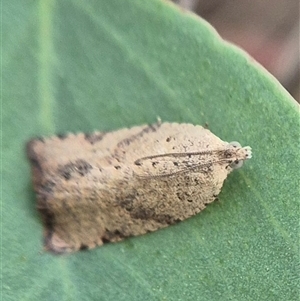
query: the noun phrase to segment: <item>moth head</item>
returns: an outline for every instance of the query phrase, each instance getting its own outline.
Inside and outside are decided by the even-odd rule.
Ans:
[[[234,152],[233,153],[233,162],[229,165],[234,169],[236,169],[241,168],[245,160],[249,159],[253,156],[252,155],[251,147],[247,146],[246,147],[242,147],[239,142],[234,141],[229,143],[230,148],[233,148]]]

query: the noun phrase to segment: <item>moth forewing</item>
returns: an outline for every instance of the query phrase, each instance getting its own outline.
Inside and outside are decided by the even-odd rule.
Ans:
[[[27,147],[27,154],[31,164],[34,189],[37,195],[37,206],[43,217],[45,230],[45,244],[47,248],[58,253],[69,252],[101,245],[106,242],[113,242],[159,229],[190,217],[204,209],[206,205],[216,198],[228,174],[242,162],[251,157],[251,149],[247,147],[243,148],[237,143],[226,143],[203,127],[190,124],[164,123],[157,123],[153,125],[146,125],[104,133],[100,132],[89,134],[72,134],[32,140]]]
[[[203,152],[181,153],[174,153],[162,154],[145,157],[139,159],[134,162],[135,166],[134,171],[135,175],[142,177],[152,176],[153,177],[165,176],[169,176],[194,169],[202,165],[206,165],[210,162],[208,157],[211,151],[205,151]]]
[[[133,163],[135,164],[134,173],[139,177],[160,177],[173,176],[177,174],[190,171],[194,173],[196,169],[200,173],[202,167],[204,171],[209,167],[215,164],[225,164],[229,165],[233,163],[237,164],[238,161],[247,159],[247,155],[243,148],[238,148],[234,147],[230,145],[221,149],[217,149],[205,150],[197,152],[177,153],[171,153],[154,155],[140,158]]]

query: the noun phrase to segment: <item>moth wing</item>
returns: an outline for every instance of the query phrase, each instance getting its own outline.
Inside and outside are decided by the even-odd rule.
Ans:
[[[169,154],[159,155],[146,157],[136,160],[135,163],[136,166],[134,170],[134,174],[139,177],[164,177],[176,175],[182,173],[195,171],[197,169],[202,166],[206,166],[212,163],[210,162],[205,163],[201,157],[201,153],[194,154],[188,153],[171,153]]]

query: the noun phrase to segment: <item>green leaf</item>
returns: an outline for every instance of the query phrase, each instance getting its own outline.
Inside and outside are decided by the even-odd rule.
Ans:
[[[3,132],[2,147],[2,250],[3,300],[251,300],[298,300],[299,291],[299,107],[277,81],[239,49],[222,41],[210,26],[196,16],[181,10],[165,1],[70,0],[10,1],[3,2],[2,35]],[[227,141],[236,140],[253,148],[253,158],[240,169],[229,176],[217,201],[195,217],[181,223],[153,233],[67,256],[55,256],[42,250],[42,224],[35,208],[35,198],[30,181],[30,168],[25,155],[24,144],[30,137],[57,133],[99,130],[109,130],[156,121],[157,115],[164,121],[190,122],[203,125],[207,123],[212,132]]]

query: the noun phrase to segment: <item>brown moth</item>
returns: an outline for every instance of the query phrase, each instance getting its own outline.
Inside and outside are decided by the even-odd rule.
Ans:
[[[251,147],[241,147],[237,142],[229,143],[223,141],[203,127],[190,124],[164,123],[151,124],[109,132],[97,132],[90,134],[71,134],[31,140],[27,146],[27,153],[31,163],[34,189],[37,195],[37,206],[43,218],[45,230],[45,244],[46,248],[58,253],[70,252],[82,249],[89,249],[107,242],[116,242],[128,237],[142,234],[159,229],[183,220],[196,214],[205,208],[207,204],[213,201],[219,193],[225,179],[232,170],[241,166],[245,160],[251,158]]]

